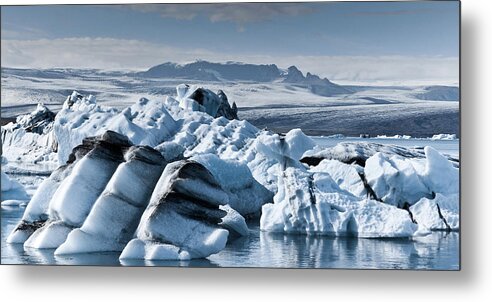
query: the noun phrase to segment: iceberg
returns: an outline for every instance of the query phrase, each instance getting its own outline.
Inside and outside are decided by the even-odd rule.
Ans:
[[[49,205],[55,193],[63,180],[67,178],[71,173],[75,163],[79,161],[84,156],[93,149],[95,141],[96,140],[88,138],[83,140],[83,144],[74,148],[66,164],[61,166],[51,173],[49,177],[42,182],[34,194],[25,211],[21,220],[8,237],[7,240],[8,243],[23,243],[38,229],[45,223],[49,216]]]
[[[11,162],[15,162],[30,163],[34,164],[39,163],[50,163],[56,160],[56,154],[53,153],[57,148],[56,140],[53,130],[53,125],[55,114],[42,104],[38,104],[37,108],[29,114],[18,116],[15,123],[9,123],[1,127],[2,147],[2,157]],[[56,167],[56,165],[49,165],[49,167]]]
[[[91,210],[98,196],[102,193],[118,166],[123,160],[123,148],[128,148],[130,144],[126,137],[116,133],[108,131],[96,140],[94,148],[90,151],[81,159],[75,163],[69,176],[62,181],[51,199],[48,209],[48,219],[41,228],[37,229],[24,243],[24,247],[45,248],[56,248],[64,242],[69,232],[76,227],[80,227]],[[51,238],[47,241],[45,238]]]
[[[332,159],[349,164],[355,163],[360,166],[364,167],[367,159],[375,154],[379,152],[386,156],[398,155],[407,158],[425,158],[425,154],[423,148],[410,148],[389,144],[370,143],[362,142],[352,143],[354,142],[342,142],[333,147],[325,148],[317,146],[314,148],[305,152],[300,161],[311,166],[316,166],[324,159]],[[459,160],[451,156],[445,155],[446,158],[453,163],[456,167],[459,166]]]
[[[228,197],[212,174],[202,165],[193,161],[184,160],[168,164],[158,182],[147,207],[143,214],[136,232],[136,238],[129,242],[121,254],[120,259],[170,260],[168,259],[182,260],[205,257],[218,252],[225,247],[229,233],[226,229],[222,228],[219,224],[227,213],[218,207],[227,204]]]
[[[196,86],[178,85],[177,96],[156,100],[141,99],[127,109],[119,110],[98,105],[95,97],[72,93],[66,100],[61,111],[55,117],[41,106],[37,111],[18,119],[18,123],[2,127],[2,142],[9,157],[15,159],[20,148],[35,148],[34,154],[43,154],[41,161],[56,162],[59,166],[40,186],[31,199],[20,222],[6,240],[10,243],[23,243],[25,249],[54,248],[56,256],[96,252],[121,252],[120,259],[168,260],[185,260],[207,257],[221,251],[232,238],[250,234],[246,220],[259,217],[261,232],[335,236],[353,236],[371,238],[414,237],[431,230],[459,230],[459,160],[430,148],[407,148],[388,144],[342,142],[331,148],[320,147],[299,129],[293,129],[283,135],[259,129],[246,121],[237,119],[237,108],[230,106],[225,94]],[[2,171],[2,199],[4,195],[4,175]]]
[[[358,198],[346,191],[342,190],[328,174],[317,172],[311,173],[288,167],[279,180],[282,185],[274,199],[274,204],[267,204],[263,206],[263,212],[260,223],[260,228],[265,231],[276,232],[310,234],[338,236],[353,236],[370,238],[383,237],[412,237],[418,228],[406,211],[397,208],[374,200]]]
[[[1,170],[1,197],[2,205],[11,205],[16,203],[13,201],[22,201],[29,200],[30,198],[22,184],[15,180],[11,178]]]
[[[136,147],[132,146],[124,154],[125,162],[119,165],[103,191],[99,196],[81,227],[73,230],[68,235],[67,240],[57,248],[54,255],[104,251],[121,251],[132,238],[142,214],[146,207],[158,179],[166,164],[159,152],[147,146]]]
[[[177,87],[177,98],[180,107],[186,110],[205,112],[206,113],[213,117],[223,116],[228,119],[237,119],[237,108],[235,104],[231,107],[225,94],[222,90],[219,90],[217,94],[208,89],[196,86],[191,86],[186,84],[182,84]]]
[[[431,140],[455,140],[457,139],[457,135],[455,134],[436,134],[431,137]]]

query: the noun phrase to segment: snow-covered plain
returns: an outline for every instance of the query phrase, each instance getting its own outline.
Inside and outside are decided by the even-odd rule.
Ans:
[[[206,87],[214,91],[221,90],[226,91],[230,100],[235,102],[239,108],[239,117],[248,121],[260,129],[267,127],[274,131],[284,133],[293,128],[301,128],[307,135],[329,135],[337,133],[353,136],[366,133],[372,136],[385,135],[406,134],[415,137],[430,137],[435,134],[444,133],[459,133],[459,107],[457,87],[435,86],[426,87],[420,86],[403,87],[399,86],[346,86],[349,92],[328,96],[316,94],[305,83],[305,79],[296,80],[278,79],[266,82],[254,77],[248,80],[230,80],[221,78],[205,81],[191,78],[147,77],[135,73],[113,72],[94,70],[59,69],[51,70],[25,70],[2,68],[2,89],[1,93],[2,111],[2,118],[12,117],[33,111],[38,102],[42,102],[55,112],[59,111],[66,96],[75,90],[85,95],[91,94],[97,97],[99,103],[120,109],[133,105],[139,98],[158,99],[175,94],[175,87],[181,83],[194,84],[206,83]]]

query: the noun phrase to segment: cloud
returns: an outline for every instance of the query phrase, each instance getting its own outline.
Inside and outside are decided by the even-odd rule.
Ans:
[[[25,26],[21,26],[17,24],[13,24],[9,22],[2,22],[1,35],[2,39],[36,39],[48,37],[48,34],[44,31],[37,28],[29,27]]]
[[[199,16],[204,16],[212,22],[233,22],[242,25],[251,22],[270,20],[277,17],[289,17],[307,14],[315,12],[312,8],[305,4],[295,3],[216,3],[214,4],[147,4],[133,5],[129,6],[131,9],[146,13],[157,13],[164,18],[174,18],[180,20],[191,20]]]
[[[294,57],[289,58],[289,60],[302,62],[298,64],[306,70],[322,75],[335,82],[347,84],[381,84],[404,85],[435,84],[458,84],[459,78],[459,58],[452,57],[408,56],[303,56],[298,58]]]
[[[431,13],[436,10],[428,9],[414,9],[412,10],[398,10],[376,11],[363,11],[355,12],[347,14],[347,15],[352,16],[390,16],[409,15]]]
[[[259,64],[277,64],[281,69],[295,64],[305,73],[309,71],[339,83],[418,84],[428,83],[439,84],[457,84],[459,76],[459,59],[452,57],[400,56],[303,56],[272,55],[229,53],[219,53],[205,49],[187,49],[171,47],[165,45],[135,40],[104,38],[69,38],[65,39],[17,40],[1,40],[1,66],[6,67],[31,68],[86,68],[109,69],[127,69],[142,70],[161,63],[169,61],[183,63],[201,59],[217,62],[236,61]]]
[[[106,38],[63,38],[59,39],[19,40],[1,40],[1,65],[8,67],[31,68],[61,68],[65,67],[76,68],[121,69],[144,69],[157,63],[164,61],[177,60],[181,61],[186,58],[198,56],[206,56],[213,53],[203,49],[184,50],[170,47],[163,45],[134,40]]]

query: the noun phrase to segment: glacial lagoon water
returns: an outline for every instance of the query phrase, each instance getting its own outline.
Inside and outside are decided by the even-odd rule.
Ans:
[[[205,259],[186,261],[125,261],[121,263],[118,259],[119,253],[98,253],[74,255],[59,257],[53,255],[54,250],[24,249],[22,245],[5,243],[5,239],[21,218],[25,207],[1,207],[1,264],[76,265],[143,266],[225,267],[259,267],[282,268],[333,268],[356,269],[413,269],[436,270],[458,270],[460,261],[460,233],[433,232],[426,237],[393,239],[362,239],[356,238],[273,234],[259,231],[259,221],[249,222],[250,235],[230,241],[224,250]],[[459,157],[459,141],[437,141],[382,139],[377,142],[407,146],[419,146],[430,145],[442,152]],[[315,138],[319,145],[332,146],[341,141],[345,141],[349,139]],[[12,176],[23,182],[30,182],[28,178],[33,176]],[[357,142],[363,139],[354,138]]]
[[[250,223],[250,235],[232,241],[219,253],[204,259],[188,261],[118,261],[119,253],[100,253],[73,255],[66,257],[53,256],[54,250],[50,249],[42,250],[30,249],[25,250],[21,244],[6,244],[4,239],[20,219],[24,208],[14,207],[2,207],[1,231],[2,235],[1,258],[2,264],[80,265],[98,265],[117,266],[121,265],[136,266],[178,266],[201,267],[263,267],[286,268],[324,268],[377,269],[416,269],[455,270],[459,269],[459,233],[435,232],[428,236],[415,239],[368,239],[327,237],[319,236],[312,237],[301,235],[289,235],[265,233],[259,230],[258,222]]]

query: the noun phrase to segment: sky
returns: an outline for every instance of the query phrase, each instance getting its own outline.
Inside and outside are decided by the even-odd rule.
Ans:
[[[459,76],[459,3],[455,1],[423,1],[419,2],[335,2],[309,3],[254,3],[97,5],[1,6],[1,67],[33,68],[85,68],[142,70],[167,61],[185,63],[200,59],[217,62],[232,61],[268,64],[274,63],[283,69],[294,64],[305,72],[311,72],[341,83],[388,83],[411,84],[416,83],[457,84]]]

